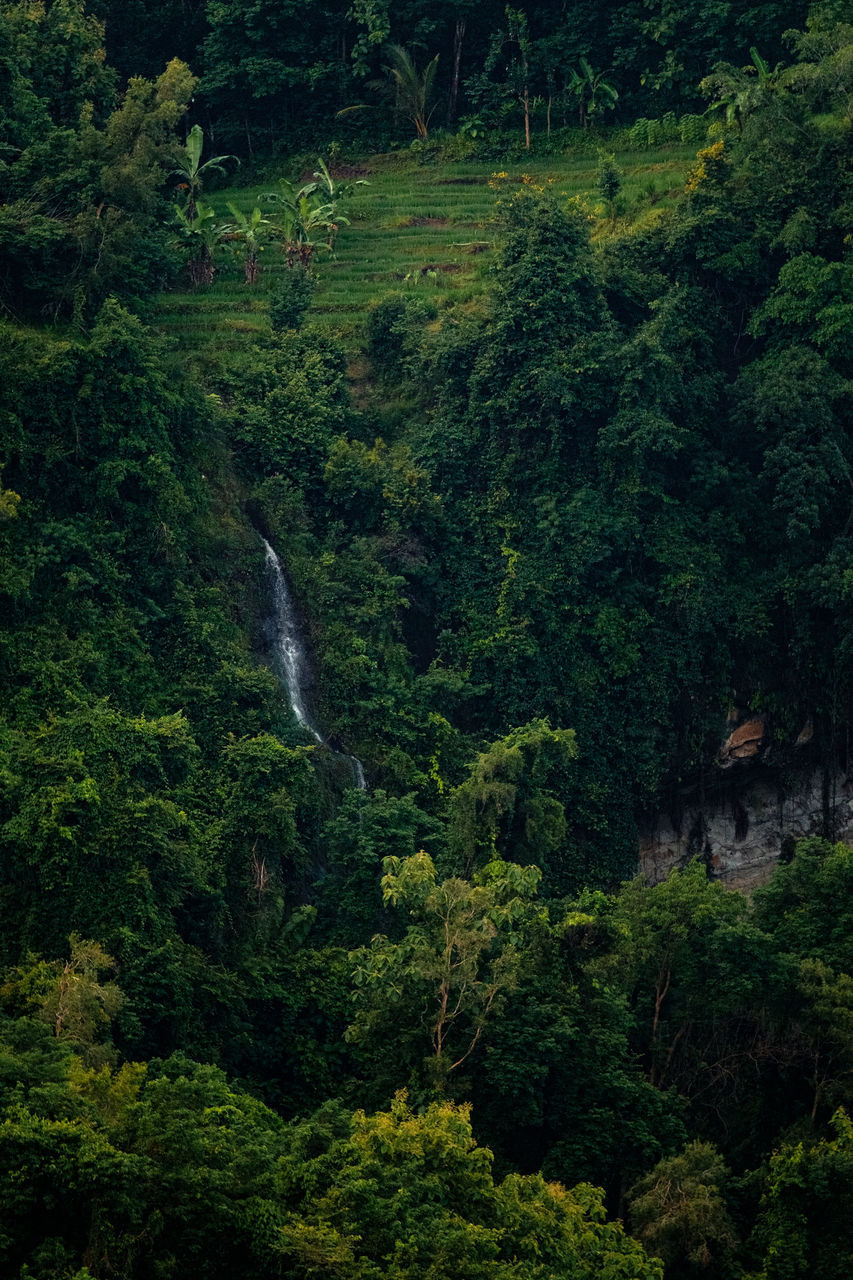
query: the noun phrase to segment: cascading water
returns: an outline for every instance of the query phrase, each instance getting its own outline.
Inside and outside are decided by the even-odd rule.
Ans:
[[[298,621],[285,575],[279,558],[267,540],[261,536],[270,580],[273,609],[268,634],[276,669],[285,686],[292,711],[298,723],[308,731],[318,744],[347,760],[351,768],[356,787],[361,791],[367,788],[362,764],[356,757],[333,751],[307,710],[306,691],[309,682],[307,655],[299,634]]]
[[[306,708],[304,692],[307,666],[305,652],[298,635],[296,617],[289,589],[279,558],[269,543],[262,537],[272,590],[273,609],[270,628],[270,638],[278,673],[285,685],[292,710],[298,723],[307,729],[318,743],[325,745],[323,736],[311,721]]]

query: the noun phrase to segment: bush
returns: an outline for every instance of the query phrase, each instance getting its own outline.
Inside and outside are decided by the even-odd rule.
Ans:
[[[392,294],[383,299],[372,308],[368,315],[366,323],[367,352],[375,370],[381,375],[387,378],[398,374],[405,360],[417,350],[424,328],[437,315],[437,306],[432,300],[406,297],[400,294]]]
[[[618,167],[612,154],[608,155],[600,153],[597,174],[597,183],[599,191],[607,203],[612,215],[615,200],[622,186],[622,170]]]
[[[270,304],[270,324],[274,332],[278,333],[299,328],[311,303],[316,286],[316,278],[298,266],[285,271]]]
[[[706,139],[708,132],[707,122],[704,116],[689,113],[677,118],[673,112],[667,112],[661,119],[638,118],[628,131],[629,146],[641,150],[657,147],[670,142],[701,143]]]
[[[708,123],[704,115],[686,114],[679,119],[679,132],[682,143],[702,143],[707,140],[708,132]]]

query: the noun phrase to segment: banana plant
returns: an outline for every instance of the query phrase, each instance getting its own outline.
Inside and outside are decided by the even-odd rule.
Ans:
[[[341,225],[349,225],[349,220],[336,213],[334,204],[329,202],[319,203],[316,197],[317,184],[308,184],[298,189],[286,179],[279,179],[279,191],[267,193],[264,198],[275,206],[277,215],[269,220],[269,224],[281,240],[286,257],[288,267],[293,267],[298,262],[303,268],[308,269],[312,255],[320,245],[315,236],[318,232],[325,233],[326,242],[322,247],[331,250],[336,232]]]
[[[201,159],[203,148],[203,131],[197,123],[192,128],[186,140],[183,154],[179,156],[177,167],[170,171],[172,175],[178,175],[182,181],[179,185],[186,190],[186,211],[190,219],[195,217],[197,204],[203,185],[203,175],[214,171],[225,174],[224,161],[235,160],[239,166],[240,160],[234,155],[213,156],[202,164]]]
[[[567,87],[578,103],[580,126],[586,128],[592,118],[602,111],[613,108],[619,96],[615,87],[606,80],[604,72],[595,70],[585,57],[579,59],[579,70],[573,68]]]
[[[705,114],[722,116],[727,127],[735,126],[742,133],[745,121],[777,87],[780,82],[781,63],[772,70],[753,45],[750,49],[751,65],[740,68],[724,63],[718,64],[709,76],[700,83],[699,88],[705,95],[714,99]]]
[[[303,191],[307,194],[319,193],[320,197],[328,204],[332,206],[334,221],[330,223],[327,235],[327,248],[333,252],[338,227],[350,225],[350,221],[337,210],[341,200],[352,195],[358,186],[370,185],[367,179],[357,179],[346,181],[335,181],[322,158],[318,157],[318,170],[313,171],[314,182],[303,187]]]
[[[177,224],[176,244],[187,252],[187,264],[191,283],[194,287],[211,285],[215,276],[214,252],[221,243],[226,229],[217,221],[214,210],[198,200],[192,217],[187,209],[174,205]]]
[[[229,202],[227,207],[235,221],[223,228],[225,237],[231,240],[242,241],[244,248],[244,266],[245,282],[249,285],[254,285],[257,281],[260,272],[259,255],[263,248],[264,228],[271,226],[269,220],[263,217],[261,209],[256,205],[248,216],[235,205]]]
[[[356,187],[363,185],[370,185],[369,181],[363,178],[346,181],[334,180],[322,158],[318,156],[317,163],[319,168],[313,172],[314,183],[305,185],[302,189],[307,195],[316,190],[321,192],[327,202],[336,204],[342,199],[352,195]]]

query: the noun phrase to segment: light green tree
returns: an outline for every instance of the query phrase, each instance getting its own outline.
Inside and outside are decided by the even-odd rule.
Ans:
[[[428,1072],[434,1085],[441,1090],[450,1075],[468,1059],[480,1041],[488,1022],[517,984],[520,933],[532,910],[530,904],[541,876],[540,869],[496,861],[487,865],[472,882],[455,877],[439,882],[432,858],[423,851],[408,858],[385,858],[382,886],[384,904],[408,909],[410,922],[401,942],[378,934],[369,946],[354,954],[356,1016],[348,1031],[348,1039],[371,1047],[392,1031],[428,1062]]]
[[[302,1195],[281,1232],[281,1249],[287,1260],[287,1274],[295,1280],[329,1274],[344,1280],[424,1280],[630,1280],[661,1280],[660,1262],[647,1257],[639,1244],[624,1235],[621,1225],[606,1221],[601,1192],[584,1184],[571,1190],[538,1177],[511,1176],[496,1184],[491,1171],[492,1153],[474,1142],[468,1108],[435,1102],[418,1115],[401,1091],[388,1110],[372,1115],[359,1111],[350,1118],[321,1114],[290,1131],[294,1158],[281,1161],[288,1196]],[[300,1173],[309,1150],[313,1156],[310,1180]]]
[[[273,207],[273,212],[268,221],[273,234],[280,242],[289,268],[299,267],[307,271],[319,242],[317,236],[325,235],[325,248],[332,250],[335,234],[341,225],[349,225],[349,220],[337,211],[335,203],[320,196],[318,183],[307,183],[298,188],[289,180],[282,178],[278,180],[278,190],[266,193],[264,197]]]
[[[69,940],[70,954],[66,960],[47,961],[34,956],[12,971],[0,990],[0,995],[14,1005],[34,1011],[40,1020],[49,1024],[56,1039],[68,1042],[79,1052],[96,1059],[104,1053],[96,1044],[99,1034],[105,1030],[125,1001],[117,983],[104,977],[114,971],[115,963],[98,942],[71,933]]]
[[[834,1136],[819,1140],[786,1143],[771,1156],[752,1244],[763,1260],[760,1269],[754,1273],[756,1280],[846,1280],[853,1270],[853,1241],[850,1228],[853,1198],[853,1124],[844,1110],[840,1108],[830,1121]]]

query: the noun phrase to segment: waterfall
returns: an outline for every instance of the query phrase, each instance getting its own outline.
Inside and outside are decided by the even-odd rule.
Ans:
[[[270,582],[273,608],[268,630],[268,637],[276,670],[285,687],[291,708],[297,722],[308,731],[317,743],[349,762],[356,787],[361,791],[367,788],[362,764],[356,757],[334,751],[312,719],[307,707],[306,690],[309,684],[309,672],[307,654],[300,636],[298,619],[288,584],[279,558],[269,542],[261,536]]]
[[[307,664],[305,651],[298,634],[297,619],[288,585],[279,558],[269,543],[262,538],[272,589],[273,614],[271,619],[270,636],[275,664],[279,675],[286,688],[291,708],[298,723],[306,728],[320,745],[327,745],[319,730],[312,722],[306,709],[304,692],[307,681]]]

